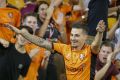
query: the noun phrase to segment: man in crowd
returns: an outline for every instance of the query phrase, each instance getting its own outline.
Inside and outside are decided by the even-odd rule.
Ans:
[[[114,76],[115,76],[117,80],[120,80],[120,73],[118,69],[116,67],[112,61],[113,59],[112,60],[113,56],[116,56],[114,55],[120,51],[120,47],[115,48],[115,51],[114,48],[113,44],[109,41],[104,41],[101,46],[100,53],[99,51],[98,58],[96,64],[96,69],[95,80],[111,80],[111,77]]]
[[[25,45],[28,41],[23,37],[19,34],[17,34],[16,37],[16,42],[14,46],[14,44],[10,44],[10,46],[8,48],[4,49],[4,57],[3,55],[0,59],[0,80],[18,80],[18,78],[22,78],[22,77],[26,76],[26,74],[28,70],[29,66],[31,62],[31,58],[33,57],[33,54],[29,54],[29,55],[27,54],[25,49]],[[23,30],[23,29],[32,34],[33,33],[32,29],[26,26],[20,28]]]
[[[0,0],[0,40],[4,40],[9,42],[13,42],[12,41],[14,34],[15,33],[3,25],[5,23],[9,23],[17,27],[17,29],[20,25],[20,16],[21,18],[20,13],[18,10],[12,8],[6,7],[7,5],[7,0]]]
[[[31,35],[27,32],[24,30],[19,30],[13,26],[8,24],[7,24],[10,28],[16,32],[21,34],[22,35],[27,39],[39,46],[43,47],[51,51],[54,50],[55,50],[62,54],[64,58],[65,62],[66,72],[67,76],[67,80],[79,80],[81,79],[86,80],[90,80],[90,69],[91,61],[90,63],[91,57],[91,52],[95,54],[97,54],[99,51],[100,45],[102,41],[103,33],[105,29],[104,21],[102,20],[98,23],[97,30],[97,34],[95,38],[95,39],[91,45],[92,46],[85,44],[85,42],[87,38],[87,32],[88,32],[86,28],[86,25],[78,23],[76,23],[72,25],[72,29],[70,38],[71,42],[71,45],[68,45],[60,43],[52,43],[41,38],[33,35]]]

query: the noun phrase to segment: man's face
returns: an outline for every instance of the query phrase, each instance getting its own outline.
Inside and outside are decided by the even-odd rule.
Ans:
[[[106,63],[108,55],[112,53],[112,48],[108,46],[105,46],[103,45],[100,50],[99,54],[99,58],[102,63]]]
[[[40,20],[41,19],[45,19],[47,15],[46,14],[47,8],[48,10],[48,5],[46,4],[41,4],[39,7],[38,13],[39,15]]]
[[[72,48],[78,48],[80,45],[84,44],[87,38],[87,34],[84,33],[82,29],[73,28],[71,31],[70,39]]]
[[[26,17],[26,18],[23,23],[23,24],[32,28],[32,29],[36,29],[37,27],[37,18],[33,16],[30,16]]]

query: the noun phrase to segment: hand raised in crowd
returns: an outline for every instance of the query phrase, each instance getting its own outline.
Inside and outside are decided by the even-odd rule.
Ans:
[[[64,20],[64,14],[61,12],[59,12],[58,15],[57,20],[54,21],[60,26],[65,24],[63,20]]]
[[[120,44],[118,44],[115,49],[114,52],[108,55],[107,60],[108,63],[112,63],[111,62],[120,51]]]
[[[113,58],[113,53],[110,53],[107,58],[107,63],[111,64],[110,63],[112,62]]]
[[[21,33],[21,30],[18,29],[12,25],[8,23],[4,25],[6,25],[6,27],[7,27],[15,32],[19,34]]]
[[[2,46],[6,48],[9,47],[9,42],[7,40],[0,38],[0,44],[4,45]]]
[[[98,24],[96,30],[98,31],[96,32],[101,32],[101,33],[105,31],[105,26],[106,28],[105,23],[103,20],[100,20]]]
[[[63,1],[64,0],[54,0],[54,7],[58,7]]]
[[[47,15],[46,19],[48,19],[49,20],[52,16],[54,9],[54,8],[51,4],[47,10]]]

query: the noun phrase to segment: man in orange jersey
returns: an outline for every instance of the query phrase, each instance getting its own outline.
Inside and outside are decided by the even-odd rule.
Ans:
[[[78,23],[76,23],[72,25],[72,29],[70,37],[71,44],[69,45],[64,44],[60,43],[53,43],[45,40],[39,37],[32,35],[31,35],[25,31],[23,30],[19,30],[13,26],[8,24],[9,27],[17,33],[21,34],[22,35],[27,39],[32,42],[38,45],[39,46],[43,47],[49,50],[55,50],[62,54],[64,56],[66,71],[67,76],[67,80],[90,80],[90,75],[91,55],[92,55],[91,52],[95,54],[97,54],[99,51],[100,46],[102,41],[103,33],[105,29],[104,21],[102,20],[98,23],[97,28],[97,34],[95,38],[95,39],[91,45],[92,46],[85,44],[85,40],[86,41],[88,35],[87,32],[88,32],[86,28],[86,25]]]
[[[3,24],[5,23],[9,23],[17,27],[21,26],[20,25],[20,14],[18,10],[11,8],[5,7],[7,6],[6,3],[7,5],[7,0],[0,0],[0,40],[5,40],[9,42],[11,42],[11,40],[14,34],[13,31],[12,31],[4,26]]]

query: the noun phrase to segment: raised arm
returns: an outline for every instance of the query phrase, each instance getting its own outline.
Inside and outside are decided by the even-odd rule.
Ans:
[[[108,10],[108,14],[114,12],[116,12],[119,7],[120,9],[120,6],[116,6],[116,7],[109,8]]]
[[[25,30],[24,29],[20,30],[13,26],[9,24],[6,24],[7,26],[15,32],[22,35],[24,37],[31,42],[41,47],[45,48],[49,50],[52,50],[52,43],[37,36],[33,35],[32,35]]]
[[[108,31],[107,35],[107,39],[111,39],[109,40],[113,39],[113,37],[117,28],[120,21],[120,16],[117,22],[116,22],[114,26],[109,30],[111,31]]]
[[[59,28],[60,36],[59,35],[59,40],[63,43],[67,43],[67,39],[66,30],[65,25],[66,27],[65,21],[63,21],[64,19],[64,14],[61,12],[60,11],[57,18],[58,19],[54,21],[56,21],[56,26],[60,27]]]
[[[60,24],[62,25],[58,25],[60,26],[59,30],[60,34],[59,41],[60,39],[62,43],[66,44],[67,42],[67,38],[65,26],[64,24]]]
[[[100,20],[98,24],[96,29],[97,31],[97,33],[93,42],[91,45],[91,49],[94,54],[97,54],[99,51],[101,43],[102,43],[103,33],[105,30],[105,24],[103,20]]]
[[[47,15],[45,20],[43,24],[40,28],[38,34],[39,37],[43,37],[49,24],[51,18],[54,10],[54,6],[52,5],[50,5],[47,11]]]

